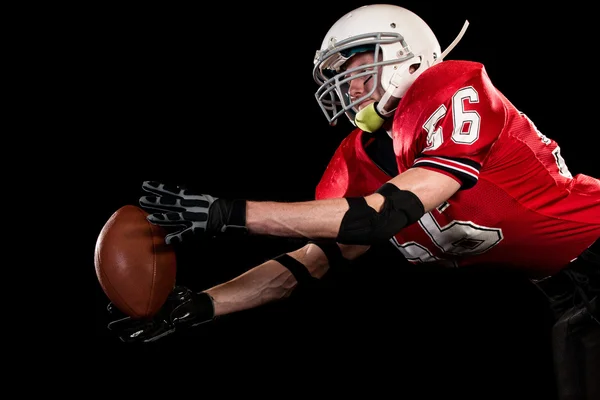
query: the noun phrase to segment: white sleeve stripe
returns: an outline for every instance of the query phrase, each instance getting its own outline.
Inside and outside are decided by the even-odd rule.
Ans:
[[[468,171],[464,169],[465,165],[460,163],[454,163],[458,165],[454,166],[444,162],[440,162],[431,158],[425,159],[418,159],[413,165],[413,167],[417,167],[421,164],[431,164],[436,165],[442,167],[441,169],[448,169],[456,171],[467,175],[472,177],[473,179],[478,180],[478,171],[473,168],[468,168],[472,171]],[[449,160],[443,159],[445,162]],[[470,172],[475,171],[476,173]]]
[[[415,160],[415,164],[421,161],[429,160],[432,162],[436,162],[433,160],[437,160],[443,162],[443,164],[448,166],[449,167],[455,166],[457,167],[466,169],[471,171],[477,174],[480,173],[478,169],[470,165],[446,158],[442,157],[420,157]],[[467,173],[467,171],[464,172]]]

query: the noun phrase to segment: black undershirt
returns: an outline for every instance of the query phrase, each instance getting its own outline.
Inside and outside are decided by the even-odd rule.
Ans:
[[[385,130],[381,129],[373,133],[363,132],[362,139],[362,144],[367,154],[376,165],[391,177],[398,175],[398,169],[396,159],[393,148],[393,142],[391,138]]]

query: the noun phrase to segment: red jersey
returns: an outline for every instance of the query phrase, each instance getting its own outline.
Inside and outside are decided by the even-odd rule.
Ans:
[[[560,149],[556,142],[540,133],[532,122],[502,95],[491,83],[483,65],[474,62],[445,61],[425,71],[408,90],[395,113],[392,132],[394,149],[399,173],[415,167],[437,171],[457,180],[461,185],[460,190],[443,204],[423,216],[418,222],[406,227],[390,240],[409,261],[417,263],[436,263],[449,266],[498,265],[524,269],[533,276],[545,276],[555,272],[566,265],[600,237],[600,180],[581,174],[572,177],[560,154]],[[372,193],[391,178],[372,162],[362,145],[362,131],[355,129],[338,147],[316,189],[316,198],[364,196]]]

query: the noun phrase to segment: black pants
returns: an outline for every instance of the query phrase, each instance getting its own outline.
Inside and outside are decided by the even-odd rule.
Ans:
[[[548,298],[555,319],[552,331],[552,343],[558,395],[558,400],[600,400],[600,307],[599,303],[600,283],[600,239],[567,267],[555,275],[535,283]]]

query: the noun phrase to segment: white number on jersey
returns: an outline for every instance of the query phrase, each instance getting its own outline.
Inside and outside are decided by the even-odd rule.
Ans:
[[[442,227],[437,222],[431,212],[424,215],[418,222],[421,227],[431,240],[435,246],[439,248],[448,258],[480,254],[486,252],[498,244],[503,238],[503,234],[501,229],[481,226],[469,221],[453,221]],[[434,256],[432,252],[424,246],[413,241],[401,244],[394,237],[390,240],[409,261],[418,262],[437,262],[449,266],[457,266],[453,261]]]
[[[458,90],[452,97],[452,102],[453,130],[451,138],[455,143],[462,144],[471,145],[479,138],[480,126],[480,116],[475,110],[467,111],[463,108],[465,99],[470,103],[478,103],[479,99],[477,91],[472,87],[469,86]],[[446,115],[447,111],[446,107],[442,104],[427,120],[422,127],[427,133],[427,147],[422,151],[435,150],[443,143],[443,132],[442,127],[435,128],[436,124]]]

